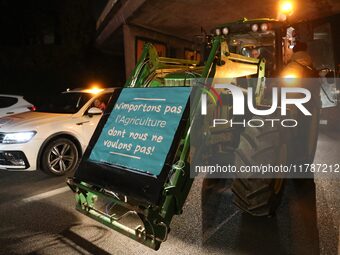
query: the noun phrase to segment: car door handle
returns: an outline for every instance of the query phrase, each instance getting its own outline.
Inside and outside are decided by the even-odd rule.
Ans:
[[[8,112],[5,114],[14,114],[14,112]]]
[[[83,125],[85,123],[91,122],[89,121],[84,121],[82,122],[76,123],[76,125]]]

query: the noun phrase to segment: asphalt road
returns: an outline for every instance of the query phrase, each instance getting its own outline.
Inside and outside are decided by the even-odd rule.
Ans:
[[[271,255],[275,254],[290,255],[307,255],[319,254],[318,234],[316,224],[315,191],[313,181],[287,181],[282,204],[276,216],[271,218],[255,218],[242,213],[232,205],[227,213],[230,217],[220,229],[214,233],[203,248],[197,247],[183,236],[179,234],[184,221],[178,220],[172,225],[172,231],[169,236],[168,241],[163,244],[158,252],[153,251],[113,231],[78,213],[74,208],[74,195],[65,187],[65,177],[52,178],[39,171],[31,172],[8,172],[0,171],[0,254],[115,254],[119,255],[148,254],[214,254]],[[190,218],[185,220],[190,223]]]
[[[339,194],[340,188],[340,178],[339,172],[329,173],[325,179],[325,173],[317,173],[315,178],[316,188],[316,193],[318,224],[320,248],[322,254],[340,254],[340,198]],[[340,132],[323,132],[319,140],[318,147],[318,152],[316,155],[314,162],[325,163],[331,165],[340,163],[339,150],[340,152]]]

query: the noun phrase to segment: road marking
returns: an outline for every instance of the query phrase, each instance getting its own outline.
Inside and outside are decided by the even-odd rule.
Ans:
[[[27,203],[35,201],[37,201],[51,197],[68,191],[71,191],[69,187],[63,187],[61,188],[60,188],[46,192],[36,195],[26,198],[25,198],[21,200],[23,203]]]

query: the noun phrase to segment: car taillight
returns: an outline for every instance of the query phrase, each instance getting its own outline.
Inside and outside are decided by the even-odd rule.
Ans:
[[[31,111],[36,111],[36,107],[34,106],[30,106],[32,107],[26,107]]]

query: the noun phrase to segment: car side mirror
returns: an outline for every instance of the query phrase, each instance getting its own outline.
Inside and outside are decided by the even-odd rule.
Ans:
[[[96,107],[92,107],[88,110],[87,114],[90,118],[91,117],[95,115],[100,115],[104,112],[103,111]]]

